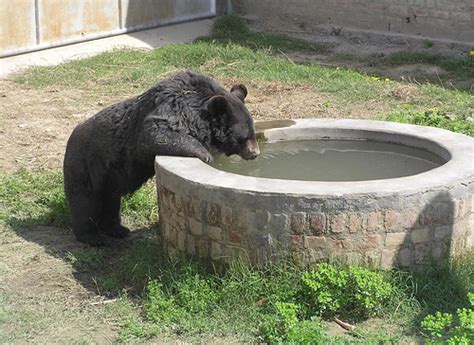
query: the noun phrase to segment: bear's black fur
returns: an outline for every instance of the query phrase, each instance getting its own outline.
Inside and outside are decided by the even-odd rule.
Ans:
[[[244,85],[236,85],[229,92],[224,89],[213,79],[191,71],[179,73],[159,83],[139,96],[131,98],[107,107],[75,128],[68,141],[64,161],[64,187],[71,215],[73,231],[78,240],[93,245],[104,245],[102,233],[121,238],[128,235],[129,230],[121,224],[120,210],[121,196],[135,191],[154,174],[154,155],[169,155],[197,157],[206,162],[212,161],[211,149],[230,155],[239,154],[245,159],[254,159],[259,153],[253,121],[244,103],[247,91]]]

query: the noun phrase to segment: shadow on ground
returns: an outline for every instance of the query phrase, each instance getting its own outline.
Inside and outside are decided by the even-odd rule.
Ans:
[[[60,259],[67,265],[72,265],[72,273],[76,281],[93,294],[101,295],[107,297],[114,297],[124,289],[135,290],[133,286],[128,286],[114,277],[123,258],[127,257],[132,247],[140,242],[149,242],[158,245],[156,225],[148,228],[139,228],[131,231],[130,236],[125,239],[116,239],[108,237],[105,246],[97,248],[78,242],[69,228],[62,228],[38,224],[35,219],[26,219],[21,222],[17,220],[10,221],[10,226],[18,236],[29,242],[35,243],[43,247],[47,254]]]

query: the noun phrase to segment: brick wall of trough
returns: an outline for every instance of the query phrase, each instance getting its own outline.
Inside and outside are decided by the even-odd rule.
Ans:
[[[427,191],[410,194],[381,196],[367,195],[344,197],[310,197],[254,194],[250,192],[235,190],[220,191],[207,187],[184,183],[171,176],[162,176],[158,183],[160,226],[164,243],[169,251],[180,251],[205,260],[220,263],[227,262],[232,258],[240,258],[258,264],[277,257],[289,251],[294,258],[307,264],[320,260],[339,259],[355,263],[363,263],[382,266],[386,268],[397,267],[418,269],[432,262],[441,262],[452,255],[474,246],[474,209],[473,186],[460,185],[441,191]]]

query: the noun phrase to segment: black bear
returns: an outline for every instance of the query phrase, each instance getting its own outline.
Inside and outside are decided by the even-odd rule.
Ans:
[[[130,231],[120,223],[121,196],[135,191],[154,174],[154,156],[159,155],[170,155],[196,157],[205,162],[210,162],[214,159],[210,151],[217,151],[227,155],[238,154],[245,159],[254,159],[259,153],[253,120],[244,103],[248,91],[243,84],[233,86],[229,93],[212,78],[187,70],[160,82],[140,95],[109,106],[76,127],[68,140],[64,162],[64,186],[71,217],[73,230],[77,240],[96,246],[104,244],[102,233],[119,238],[126,237]]]

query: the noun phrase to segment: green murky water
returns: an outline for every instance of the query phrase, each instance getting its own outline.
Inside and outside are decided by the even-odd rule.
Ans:
[[[261,154],[256,160],[246,161],[235,155],[230,157],[218,156],[212,165],[216,168],[225,171],[249,176],[284,179],[314,181],[357,181],[386,179],[413,175],[433,169],[447,162],[436,154],[412,147],[396,144],[371,141],[345,140],[300,140],[298,141],[284,141],[260,144]]]

